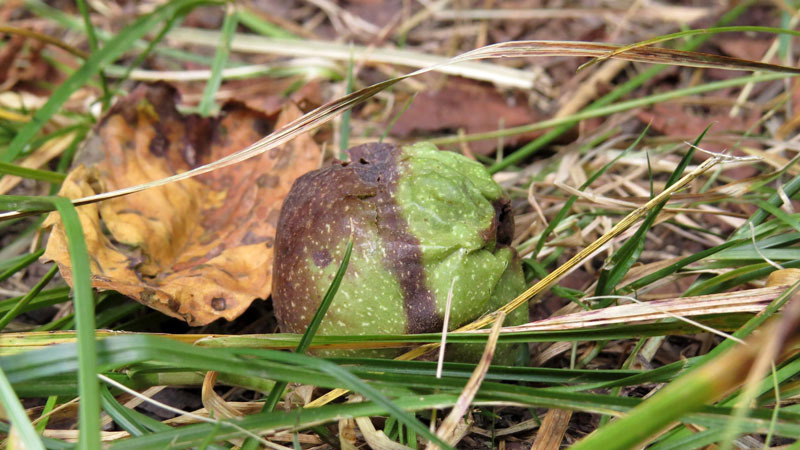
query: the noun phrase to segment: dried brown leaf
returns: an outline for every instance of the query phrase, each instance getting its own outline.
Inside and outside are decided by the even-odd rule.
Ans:
[[[192,325],[203,325],[222,317],[231,320],[239,316],[255,298],[265,298],[270,294],[273,239],[281,202],[296,177],[317,167],[321,151],[309,136],[305,135],[244,163],[211,172],[197,178],[78,208],[90,255],[93,287],[103,290],[116,290],[164,313],[187,321]],[[276,120],[237,104],[229,105],[219,119],[204,119],[194,115],[182,116],[175,108],[175,91],[162,83],[152,86],[141,86],[117,104],[101,122],[77,159],[81,163],[68,176],[59,194],[73,199],[160,179],[224,157],[299,117],[303,114],[290,103]],[[51,215],[46,222],[54,227],[44,258],[57,261],[66,281],[71,281],[67,242],[58,215]]]
[[[418,133],[422,134],[446,130],[455,130],[462,129],[469,134],[493,131],[503,127],[514,127],[539,121],[544,119],[543,115],[529,106],[521,95],[508,99],[492,86],[461,78],[453,77],[439,89],[423,91],[417,95],[409,107],[399,117],[390,130],[392,135],[406,138]],[[484,155],[493,152],[498,144],[497,140],[485,140],[470,143],[471,150]],[[512,146],[539,136],[542,131],[507,137],[505,143]],[[402,106],[395,109],[393,116],[399,114]]]

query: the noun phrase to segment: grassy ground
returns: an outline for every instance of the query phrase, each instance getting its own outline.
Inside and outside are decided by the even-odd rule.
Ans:
[[[0,185],[0,400],[7,421],[0,422],[6,445],[37,448],[179,448],[287,448],[358,447],[559,448],[800,448],[800,331],[800,302],[796,298],[800,270],[797,149],[798,108],[794,37],[798,14],[795,2],[743,2],[723,7],[717,2],[690,2],[690,6],[577,2],[548,9],[524,2],[500,9],[492,2],[200,2],[42,2],[30,0],[0,3]],[[210,185],[288,145],[316,146],[320,165],[339,156],[349,146],[377,140],[400,143],[428,140],[483,163],[510,195],[517,226],[513,244],[522,258],[529,289],[511,303],[447,335],[447,343],[525,343],[532,356],[520,366],[436,362],[441,334],[341,337],[279,334],[270,301],[257,300],[236,320],[189,326],[171,305],[157,312],[113,290],[93,290],[92,274],[103,261],[85,215],[91,206],[77,206],[58,193],[110,205],[132,191],[175,193],[190,182],[153,187],[194,173]],[[228,134],[233,160],[217,162],[219,154],[186,154],[173,171],[143,170],[144,176],[107,181],[129,191],[105,193],[90,181],[73,191],[75,159],[101,155],[140,130],[109,128],[114,116],[160,117],[149,126],[185,130],[201,143],[203,127],[234,114],[231,108],[248,108],[247,123],[269,123],[255,144]],[[181,95],[174,114],[195,114],[195,122],[166,122],[164,112],[121,107],[141,83],[164,81]],[[346,347],[413,346],[397,360],[313,357],[305,351],[327,345]],[[65,247],[58,265],[42,258],[57,216]],[[517,307],[529,309],[531,322],[525,326],[487,329]],[[214,192],[187,200],[199,218]],[[290,102],[306,116],[277,118]],[[651,47],[615,47],[661,37]],[[152,135],[145,145],[151,158],[159,152]],[[98,237],[113,232],[98,223]]]

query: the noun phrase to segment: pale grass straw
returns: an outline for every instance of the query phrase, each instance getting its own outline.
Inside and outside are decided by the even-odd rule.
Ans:
[[[436,373],[436,378],[439,379],[442,377],[443,363],[445,352],[446,339],[449,325],[449,320],[454,287],[458,277],[455,277],[452,281],[446,300],[445,311],[443,322],[442,334]]]
[[[210,423],[223,426],[228,426],[252,438],[257,440],[264,445],[271,448],[282,450],[289,450],[289,448],[268,441],[254,433],[240,426],[230,422],[217,420],[209,417],[202,416],[176,408],[145,396],[134,390],[106,376],[101,374],[97,374],[98,378],[103,381],[131,395],[140,399],[144,402],[161,408],[179,415],[189,417],[195,420],[202,422]]]
[[[533,208],[543,227],[546,228],[549,224],[547,220],[543,210],[535,195],[534,194],[534,190],[537,184],[536,182],[532,182],[528,190],[527,199],[529,203]]]
[[[0,296],[15,297],[20,297],[26,295],[27,292],[19,290],[14,290],[10,289],[0,288]]]
[[[639,300],[631,296],[613,295],[604,295],[602,296],[595,296],[582,298],[584,300],[619,299],[628,300],[647,307],[655,311],[679,320],[714,334],[741,344],[746,344],[743,340],[722,331],[713,328],[693,320],[673,313],[669,311]]]
[[[721,152],[716,152],[704,149],[688,141],[684,141],[684,144],[710,156],[718,158],[721,162],[725,163],[740,162],[751,162],[762,161],[763,158],[756,156],[736,156],[728,154],[728,150],[726,149]]]
[[[585,19],[589,17],[601,17],[612,23],[627,15],[627,10],[616,10],[597,8],[525,8],[507,9],[463,9],[445,10],[434,13],[434,18],[438,20],[537,20],[560,19]],[[647,7],[638,10],[636,18],[645,20],[686,24],[706,16],[712,12],[713,8],[695,7],[679,7],[663,5],[648,1]]]
[[[326,13],[329,20],[340,36],[345,36],[352,33],[376,35],[380,32],[380,28],[372,23],[367,21],[345,9],[330,0],[305,0],[309,3],[313,4]]]
[[[366,61],[372,63],[385,63],[417,68],[424,68],[434,66],[432,70],[447,74],[460,76],[522,89],[534,89],[538,77],[533,71],[512,68],[489,63],[467,62],[464,58],[458,64],[448,64],[449,58],[414,51],[389,48],[382,48],[372,51],[363,46],[353,45],[353,59]],[[231,41],[232,51],[300,57],[321,57],[341,61],[349,61],[351,57],[350,45],[331,42],[285,40],[269,38],[254,35],[236,34]],[[169,33],[169,38],[180,42],[213,47],[217,46],[219,41],[219,32],[189,28],[177,28]]]
[[[401,444],[392,440],[381,430],[376,430],[369,417],[358,417],[353,419],[361,432],[364,439],[370,448],[384,450],[413,450],[409,447]]]
[[[525,420],[505,428],[495,428],[491,430],[484,429],[474,425],[471,429],[472,432],[487,437],[499,437],[507,435],[514,434],[534,429],[539,427],[542,419],[538,416],[535,418]]]
[[[324,70],[340,72],[340,68],[329,60],[321,58],[298,58],[278,64],[258,64],[227,68],[223,69],[222,74],[223,79],[254,77],[271,71],[285,69],[302,69],[309,78],[322,73]],[[170,81],[177,82],[200,81],[208,80],[211,76],[211,70],[203,69],[197,70],[161,71],[142,69],[132,69],[128,78],[139,81]],[[112,66],[107,69],[107,75],[120,76],[128,69],[120,66]]]
[[[766,262],[771,266],[778,270],[782,270],[785,268],[772,260],[763,254],[756,241],[755,234],[755,230],[752,222],[747,222],[749,226],[751,234],[751,238],[754,249],[759,256]]]
[[[431,16],[444,9],[452,0],[440,0],[434,3],[419,2],[423,4],[423,9],[413,15],[399,26],[393,36],[398,37],[404,35],[411,30],[426,20]]]
[[[763,448],[766,449],[771,448],[771,439],[774,432],[774,423],[781,406],[781,393],[780,388],[778,384],[778,379],[774,362],[772,363],[771,370],[771,377],[770,377],[773,382],[773,391],[775,395],[775,405],[773,409],[773,418],[770,424],[770,428],[765,439]]]
[[[781,206],[787,214],[794,214],[795,212],[791,201],[788,196],[783,187],[783,183],[781,183],[779,179],[777,182],[776,180],[777,186],[776,191],[781,199],[783,203]]]
[[[737,435],[742,433],[739,428],[742,419],[748,415],[748,411],[757,406],[753,404],[759,392],[764,377],[771,369],[774,378],[775,372],[775,361],[779,358],[784,336],[775,336],[775,338],[763,341],[747,375],[734,405],[734,413],[731,419],[727,421],[723,434],[722,444],[719,448],[723,450],[731,449],[731,444]],[[775,407],[779,407],[779,401]]]
[[[502,324],[506,316],[504,312],[500,311],[496,318],[488,337],[487,342],[480,360],[474,370],[448,416],[443,420],[437,431],[437,436],[443,441],[454,446],[457,442],[456,432],[459,422],[467,412],[480,386],[486,375],[495,352],[500,332],[502,328]],[[432,450],[440,448],[430,441],[426,447],[426,450]]]

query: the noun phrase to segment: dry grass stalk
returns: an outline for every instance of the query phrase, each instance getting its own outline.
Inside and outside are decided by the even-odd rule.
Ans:
[[[256,440],[262,444],[270,448],[275,448],[281,450],[286,448],[268,441],[253,433],[231,422],[223,422],[217,419],[195,415],[191,412],[187,412],[155,400],[151,398],[145,397],[141,394],[116,381],[101,374],[98,374],[97,377],[104,382],[113,386],[129,394],[142,399],[143,401],[179,415],[185,415],[202,422],[212,423],[233,428],[247,436]]]
[[[547,413],[537,434],[531,450],[556,450],[560,449],[565,434],[572,416],[572,411],[559,409],[550,409]]]
[[[393,441],[380,430],[376,430],[369,417],[360,417],[354,419],[364,438],[364,439],[369,446],[374,449],[397,450],[411,450],[411,448]]]
[[[201,390],[201,399],[205,409],[213,413],[214,417],[232,418],[237,417],[241,417],[242,413],[232,407],[219,395],[214,391],[214,387],[217,377],[217,371],[210,371],[205,374]]]
[[[784,293],[787,286],[779,286],[748,290],[730,293],[724,293],[691,297],[679,297],[642,303],[635,303],[553,317],[518,326],[504,327],[503,332],[574,330],[613,324],[646,322],[674,317],[670,314],[684,317],[736,313],[759,313],[772,301]],[[483,333],[487,330],[478,330],[472,332]]]
[[[627,10],[618,10],[602,8],[593,9],[587,8],[543,8],[509,9],[464,9],[439,11],[434,14],[435,18],[441,20],[535,20],[558,19],[584,19],[588,17],[597,16],[614,23],[627,14]],[[685,7],[661,5],[653,2],[648,2],[648,6],[637,11],[637,19],[644,21],[654,21],[673,22],[681,24],[690,23],[706,16],[713,12],[713,8],[699,7]]]
[[[61,439],[67,442],[77,442],[79,433],[79,430],[67,430],[47,429],[43,431],[43,436],[56,439]],[[131,437],[129,433],[125,431],[101,431],[101,439],[105,442],[110,442]],[[304,434],[297,434],[297,440],[302,444],[319,445],[323,442],[314,435]],[[270,439],[279,442],[292,442],[295,438],[295,434],[291,433],[278,433],[270,436]],[[285,449],[290,449],[290,447],[276,446],[272,448]],[[196,421],[193,422],[185,422],[186,424],[197,423]]]
[[[537,428],[540,426],[541,420],[537,418],[533,419],[530,419],[517,423],[506,428],[496,428],[492,430],[487,430],[474,426],[470,428],[471,432],[484,436],[489,437],[493,436],[498,437],[519,433]]]
[[[489,334],[486,346],[480,360],[474,370],[458,399],[451,411],[438,428],[437,435],[441,440],[451,445],[455,445],[458,441],[456,439],[458,436],[457,430],[458,426],[473,400],[487,372],[494,354],[502,324],[505,318],[505,313],[501,312],[498,316]],[[425,450],[434,450],[439,448],[435,443],[428,443]]]

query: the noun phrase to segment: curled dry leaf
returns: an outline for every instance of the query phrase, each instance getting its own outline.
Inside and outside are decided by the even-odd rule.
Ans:
[[[271,289],[273,245],[280,205],[296,177],[316,168],[320,159],[320,150],[309,136],[302,135],[287,144],[253,159],[194,178],[107,201],[77,208],[90,253],[93,286],[101,290],[116,290],[168,315],[185,320],[192,325],[203,325],[222,317],[231,320],[239,316],[255,298],[267,298]],[[302,114],[290,103],[275,120],[238,104],[228,105],[217,119],[181,114],[175,108],[175,90],[165,84],[148,86],[142,85],[112,108],[95,130],[76,159],[77,164],[64,183],[59,195],[75,198],[156,180],[216,160],[244,147]],[[57,262],[65,279],[72,282],[66,237],[58,214],[51,214],[46,223],[54,226],[44,258]]]

